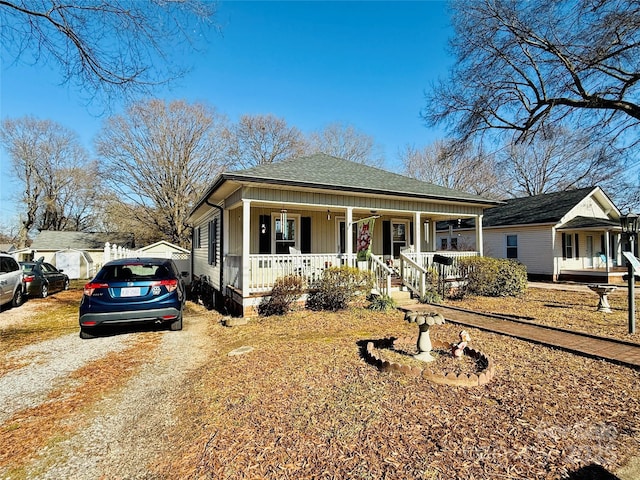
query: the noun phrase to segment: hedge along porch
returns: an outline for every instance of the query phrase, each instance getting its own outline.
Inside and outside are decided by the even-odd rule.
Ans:
[[[435,221],[473,217],[480,226],[483,209],[499,203],[473,195],[441,187],[375,168],[322,154],[304,157],[219,175],[191,212],[190,221],[194,228],[193,247],[193,277],[205,284],[215,307],[228,306],[235,314],[245,314],[245,309],[255,307],[264,295],[268,295],[276,278],[292,273],[304,275],[311,284],[329,266],[348,265],[371,269],[380,282],[390,273],[384,262],[399,258],[402,250],[410,248],[414,259],[435,252]],[[374,218],[371,255],[366,263],[356,263],[356,227],[358,220]],[[476,231],[478,245],[482,245],[482,229]]]

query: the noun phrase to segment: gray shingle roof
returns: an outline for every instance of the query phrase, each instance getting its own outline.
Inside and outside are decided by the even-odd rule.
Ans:
[[[51,231],[40,231],[32,243],[31,248],[37,250],[61,250],[69,248],[79,250],[98,250],[104,248],[105,242],[128,248],[135,248],[134,234],[111,233],[97,232]]]
[[[368,193],[454,200],[492,205],[499,203],[479,196],[417,180],[412,178],[369,166],[324,154],[316,154],[311,156],[295,158],[271,164],[258,166],[244,170],[223,173],[222,177],[228,180],[261,182],[285,185],[304,186],[354,192],[364,192]]]
[[[534,224],[557,223],[575,206],[592,192],[597,187],[590,187],[580,189],[505,200],[505,204],[485,210],[483,220],[483,227]]]
[[[586,217],[582,216],[577,216],[561,225],[558,229],[582,229],[587,228],[602,229],[600,228],[609,229],[620,229],[621,226],[619,221],[601,218]]]

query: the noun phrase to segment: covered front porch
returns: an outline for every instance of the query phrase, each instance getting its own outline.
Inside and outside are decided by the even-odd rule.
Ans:
[[[319,205],[256,201],[244,199],[238,206],[225,210],[224,243],[227,247],[222,261],[225,295],[244,310],[248,307],[255,307],[265,295],[269,294],[278,278],[292,274],[304,276],[310,288],[321,278],[323,270],[335,266],[351,266],[373,272],[379,294],[389,294],[393,284],[405,287],[418,296],[424,295],[429,269],[435,266],[434,255],[446,256],[454,259],[442,274],[456,277],[457,259],[461,257],[482,255],[482,251],[437,250],[435,222],[460,218],[475,218],[475,225],[482,225],[480,208],[463,205],[429,205],[429,209],[419,211],[361,208],[324,203]],[[366,261],[358,261],[356,256],[359,230],[365,221],[371,228],[371,248]],[[482,227],[476,230],[476,245],[482,245]]]

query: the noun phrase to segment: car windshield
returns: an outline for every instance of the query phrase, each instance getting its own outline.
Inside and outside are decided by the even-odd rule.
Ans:
[[[171,274],[169,269],[163,265],[159,264],[139,263],[130,263],[132,264],[112,265],[105,266],[96,277],[96,280],[103,281],[115,280],[120,281],[151,280],[159,280],[171,278]]]
[[[23,271],[28,273],[32,271],[34,267],[34,265],[32,264],[22,264],[22,269]]]

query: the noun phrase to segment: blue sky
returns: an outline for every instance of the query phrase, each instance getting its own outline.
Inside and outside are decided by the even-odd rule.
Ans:
[[[384,153],[387,169],[398,171],[397,151],[408,144],[423,146],[442,136],[442,132],[426,129],[418,114],[424,105],[424,90],[439,77],[445,76],[452,60],[447,56],[447,39],[452,34],[445,1],[384,2],[380,1],[328,2],[313,1],[257,2],[233,1],[220,3],[216,19],[221,31],[209,33],[206,49],[187,59],[192,71],[169,89],[159,90],[156,96],[169,100],[178,98],[190,101],[205,101],[235,122],[241,114],[274,114],[306,133],[336,122],[348,124],[373,137]],[[71,85],[61,85],[58,73],[45,65],[15,66],[3,59],[0,89],[0,118],[15,118],[27,115],[53,120],[76,132],[88,150],[93,153],[92,140],[105,118],[96,115],[97,109],[88,108]],[[1,151],[0,225],[13,224],[15,208],[12,200],[15,190],[7,177],[8,160],[5,151]],[[121,113],[124,105],[111,105],[112,112]]]

